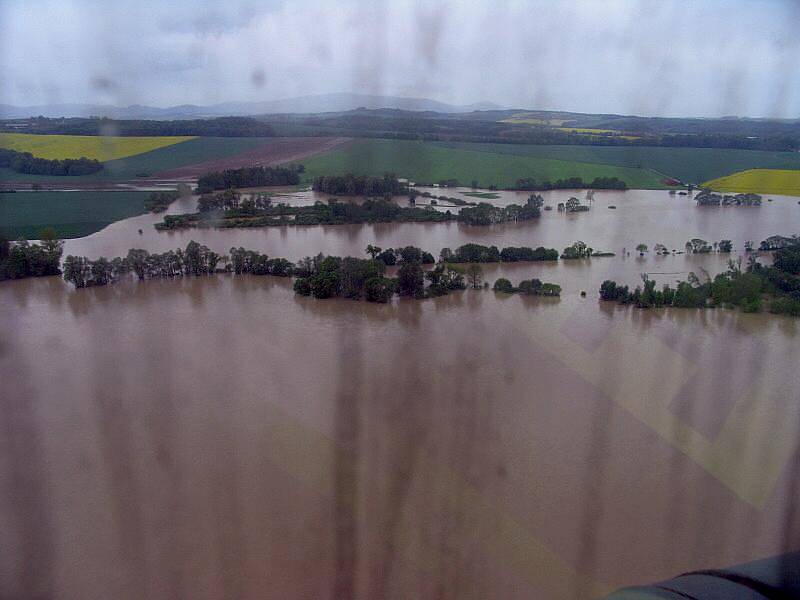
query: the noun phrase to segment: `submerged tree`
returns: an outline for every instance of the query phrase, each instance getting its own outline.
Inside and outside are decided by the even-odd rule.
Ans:
[[[478,289],[482,286],[483,278],[483,270],[479,264],[473,263],[467,267],[466,272],[467,279],[469,283],[473,289]]]

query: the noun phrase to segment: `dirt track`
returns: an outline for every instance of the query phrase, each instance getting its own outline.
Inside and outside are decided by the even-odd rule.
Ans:
[[[267,143],[252,150],[233,156],[215,160],[206,161],[156,173],[151,179],[194,179],[205,173],[218,170],[256,166],[270,166],[300,160],[331,149],[349,141],[351,138],[337,137],[286,137],[272,139]]]

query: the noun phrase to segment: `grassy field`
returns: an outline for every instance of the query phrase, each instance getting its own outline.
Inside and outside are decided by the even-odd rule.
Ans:
[[[159,172],[205,161],[227,157],[251,150],[269,141],[272,138],[239,138],[197,137],[171,145],[159,148],[140,154],[106,162],[102,171],[89,175],[74,177],[64,177],[22,174],[6,169],[0,169],[0,181],[53,182],[65,183],[85,181],[118,181],[134,179],[137,175],[145,173],[151,175]]]
[[[164,147],[184,142],[194,138],[177,136],[171,137],[122,137],[100,136],[42,135],[7,133],[0,133],[0,148],[7,148],[22,152],[29,152],[35,156],[48,159],[80,158],[84,157],[104,162],[140,154]]]
[[[704,186],[720,192],[743,193],[753,193],[800,196],[800,170],[755,169],[751,169],[706,182]]]
[[[548,145],[482,144],[453,142],[436,142],[435,144],[443,147],[518,156],[528,156],[607,165],[648,168],[683,181],[697,184],[748,169],[760,168],[773,169],[800,169],[800,153],[725,149],[618,146]]]
[[[630,188],[649,189],[664,189],[661,176],[649,170],[608,164],[597,164],[541,155],[505,152],[492,152],[483,144],[470,144],[455,146],[414,141],[371,139],[359,139],[339,148],[303,161],[306,168],[305,181],[311,181],[316,175],[352,173],[377,176],[390,172],[417,182],[433,183],[446,179],[456,179],[466,186],[476,179],[481,187],[496,186],[505,187],[514,185],[519,178],[533,177],[539,180],[552,180],[576,176],[589,182],[596,177],[617,177],[625,181]]]
[[[53,226],[61,238],[81,237],[96,232],[114,221],[145,213],[144,202],[150,193],[144,192],[129,192],[32,192],[0,193],[0,234],[11,240],[22,238],[37,239],[41,230],[48,226]]]

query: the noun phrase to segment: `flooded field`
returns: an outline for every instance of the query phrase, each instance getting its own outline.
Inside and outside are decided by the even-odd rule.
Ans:
[[[457,223],[347,225],[240,229],[191,229],[163,232],[156,231],[152,225],[163,220],[163,215],[144,215],[118,222],[91,236],[66,241],[64,253],[86,256],[90,258],[124,256],[131,247],[161,252],[184,246],[193,239],[221,253],[239,246],[294,260],[319,253],[347,256],[365,256],[364,250],[369,243],[383,248],[416,245],[437,255],[443,247],[455,248],[469,242],[499,246],[546,246],[561,250],[578,239],[598,250],[614,252],[618,256],[581,261],[487,267],[487,273],[510,268],[512,281],[515,274],[539,273],[569,289],[597,289],[604,278],[617,278],[631,284],[639,283],[641,273],[646,272],[660,283],[686,277],[689,271],[716,273],[725,269],[728,259],[742,254],[745,241],[752,240],[756,245],[771,234],[790,235],[800,232],[800,205],[791,197],[778,197],[760,207],[697,207],[690,197],[670,196],[667,192],[634,190],[625,192],[597,192],[590,212],[569,214],[543,210],[540,220],[478,228]],[[712,242],[730,238],[734,245],[734,254],[647,256],[639,257],[634,249],[640,242],[652,247],[659,242],[682,253],[686,240],[700,238]],[[328,199],[328,195],[308,191],[271,190],[275,200],[300,205]],[[493,203],[523,203],[529,194],[517,192],[497,192],[502,197]],[[171,206],[169,213],[194,212],[196,199],[181,199]],[[574,193],[567,191],[544,192],[545,203],[554,206]],[[397,198],[396,202],[407,203],[406,198]],[[449,196],[457,192],[441,190]]]
[[[635,257],[634,245],[662,243],[680,250],[688,238],[733,239],[737,257],[745,241],[799,232],[800,210],[795,200],[777,197],[760,208],[697,208],[690,199],[659,192],[597,192],[591,212],[569,216],[552,210],[535,223],[478,228],[446,223],[156,232],[151,225],[163,217],[151,214],[118,222],[91,236],[67,241],[64,254],[123,256],[131,246],[165,252],[195,239],[222,253],[238,245],[294,260],[316,252],[363,256],[365,245],[417,245],[433,252],[467,243],[563,247],[579,239],[616,257],[549,263],[485,265],[486,280],[536,277],[563,285],[562,298],[535,298],[470,290],[427,301],[399,300],[387,305],[296,297],[287,278],[229,276],[132,282],[77,291],[56,277],[0,283],[0,532],[0,598],[141,598],[518,599],[578,599],[595,597],[620,586],[663,579],[690,570],[724,566],[796,549],[800,543],[798,319],[723,310],[640,310],[597,301],[597,287],[608,277],[635,284],[644,271],[663,281],[725,269],[726,255]],[[175,202],[169,212],[193,211],[194,199]],[[312,192],[297,192],[290,202],[313,202]],[[569,192],[550,192],[546,203],[566,200]]]

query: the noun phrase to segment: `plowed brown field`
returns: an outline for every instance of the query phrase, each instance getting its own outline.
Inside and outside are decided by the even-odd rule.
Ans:
[[[279,137],[271,140],[267,143],[252,150],[237,155],[215,160],[204,161],[198,163],[156,173],[151,179],[192,179],[209,172],[237,168],[257,166],[271,166],[300,160],[331,149],[346,142],[351,138],[335,137]]]

